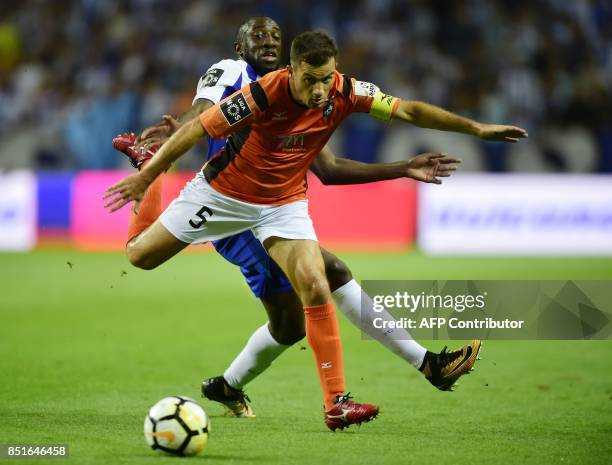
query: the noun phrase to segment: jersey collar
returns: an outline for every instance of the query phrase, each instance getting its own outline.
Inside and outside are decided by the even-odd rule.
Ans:
[[[242,61],[246,64],[246,71],[248,76],[251,81],[255,81],[259,79],[260,77],[255,70],[247,61],[241,60]]]

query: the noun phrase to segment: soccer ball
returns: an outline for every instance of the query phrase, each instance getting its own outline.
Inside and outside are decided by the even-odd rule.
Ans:
[[[144,430],[145,440],[151,448],[161,453],[183,456],[190,456],[199,454],[204,450],[207,444],[210,425],[207,415],[200,405],[190,398],[183,396],[170,396],[162,399],[151,408],[144,420]]]

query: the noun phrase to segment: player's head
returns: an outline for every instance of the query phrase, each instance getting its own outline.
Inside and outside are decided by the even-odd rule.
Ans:
[[[281,52],[281,42],[282,38],[280,28],[274,20],[268,17],[252,17],[245,21],[239,28],[234,46],[236,53],[254,68],[257,73],[261,76],[278,68]]]
[[[321,107],[327,102],[327,98],[334,81],[333,77],[336,67],[337,48],[332,38],[324,32],[315,32],[309,31],[299,35],[292,41],[290,55],[291,64],[289,68],[293,95],[296,100],[310,108]]]

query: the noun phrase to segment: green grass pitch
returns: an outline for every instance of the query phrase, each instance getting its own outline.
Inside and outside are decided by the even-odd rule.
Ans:
[[[0,376],[0,443],[67,443],[71,458],[50,463],[91,464],[165,464],[187,459],[191,463],[224,464],[598,464],[612,464],[612,341],[489,341],[483,348],[482,359],[454,394],[435,391],[416,371],[373,341],[367,341],[341,316],[348,388],[360,399],[378,403],[384,410],[377,421],[341,432],[329,433],[322,422],[322,403],[312,356],[305,341],[292,347],[266,373],[247,387],[258,417],[252,420],[224,418],[220,407],[201,401],[212,420],[212,431],[205,455],[191,459],[165,458],[153,453],[145,444],[141,427],[147,409],[164,395],[180,394],[198,398],[201,379],[221,373],[254,329],[265,321],[264,313],[243,282],[239,272],[214,254],[182,254],[152,273],[131,268],[122,254],[86,254],[68,250],[0,255]],[[341,254],[359,279],[612,279],[612,261],[601,259],[427,258],[415,253],[398,254]],[[443,341],[425,342],[432,350],[442,349]],[[18,460],[13,463],[46,463],[42,460]]]

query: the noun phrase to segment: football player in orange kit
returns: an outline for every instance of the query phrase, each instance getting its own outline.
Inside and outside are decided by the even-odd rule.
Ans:
[[[336,47],[325,33],[308,32],[297,37],[291,45],[291,67],[270,73],[219,103],[179,129],[142,170],[109,188],[107,205],[115,210],[133,200],[141,200],[149,184],[175,160],[199,139],[207,135],[217,137],[232,134],[231,150],[223,150],[208,162],[202,171],[149,229],[128,245],[128,255],[133,262],[160,249],[169,251],[159,262],[166,260],[190,243],[201,243],[251,229],[288,277],[304,305],[307,337],[314,351],[325,396],[325,423],[332,429],[372,418],[379,411],[374,405],[354,403],[341,393],[345,391],[340,340],[334,311],[319,249],[305,203],[305,175],[311,163],[340,122],[353,111],[366,112],[379,119],[399,119],[419,126],[467,133],[487,139],[513,142],[526,135],[524,130],[512,126],[484,125],[421,102],[403,101],[383,93],[374,85],[345,77],[336,71]]]

